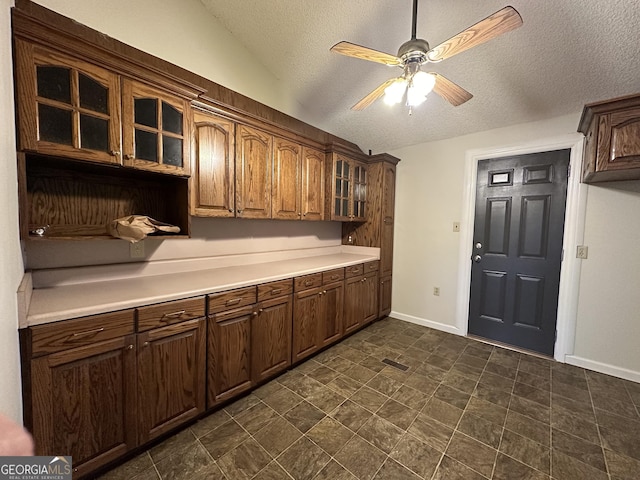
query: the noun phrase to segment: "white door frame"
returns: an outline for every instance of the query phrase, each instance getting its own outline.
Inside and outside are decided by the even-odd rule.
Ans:
[[[465,186],[461,224],[460,249],[458,277],[458,298],[456,308],[456,327],[461,335],[467,335],[468,327],[473,237],[476,194],[477,168],[478,160],[557,150],[571,148],[570,167],[565,214],[565,227],[563,237],[563,258],[561,269],[557,318],[557,336],[554,351],[554,357],[557,361],[565,362],[565,356],[573,354],[576,328],[581,261],[575,258],[576,246],[583,243],[587,195],[587,186],[580,182],[583,151],[583,135],[578,133],[544,139],[522,145],[472,150],[467,150],[465,158]]]

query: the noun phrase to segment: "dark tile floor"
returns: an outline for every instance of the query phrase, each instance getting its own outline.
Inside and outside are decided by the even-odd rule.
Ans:
[[[496,347],[389,318],[372,325],[112,471],[100,478],[136,480],[199,479],[394,480],[399,479],[467,480],[498,479],[615,480],[640,478],[640,384]],[[387,358],[409,367],[406,372],[381,362]]]

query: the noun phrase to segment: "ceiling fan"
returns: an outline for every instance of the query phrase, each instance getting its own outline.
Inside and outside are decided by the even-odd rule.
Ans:
[[[438,73],[421,71],[421,67],[426,64],[439,62],[517,28],[523,24],[520,14],[511,6],[505,7],[433,48],[425,40],[416,38],[417,12],[417,0],[413,0],[412,35],[410,40],[401,45],[396,56],[344,41],[338,43],[329,49],[339,54],[402,68],[403,72],[400,77],[390,79],[383,83],[357,103],[350,108],[354,110],[363,110],[385,94],[385,103],[392,104],[399,103],[406,96],[406,103],[411,114],[411,108],[421,104],[432,90],[453,105],[458,106],[471,99],[472,95],[467,91]]]

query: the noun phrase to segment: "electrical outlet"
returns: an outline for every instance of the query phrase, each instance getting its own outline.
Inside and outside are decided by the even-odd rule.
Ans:
[[[144,241],[140,241],[138,242],[130,243],[130,258],[144,258],[145,256],[145,248]]]
[[[453,232],[460,232],[460,222],[453,222]]]
[[[433,295],[435,296],[439,296],[440,294],[440,288],[438,287],[434,287],[433,291]]]
[[[588,246],[580,245],[578,245],[576,251],[576,258],[583,259],[587,259],[588,257]]]

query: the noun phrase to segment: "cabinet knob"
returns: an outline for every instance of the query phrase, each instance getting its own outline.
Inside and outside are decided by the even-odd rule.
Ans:
[[[134,345],[132,344],[128,345],[127,348],[128,350],[132,350],[134,347]]]
[[[325,290],[321,293],[325,294],[328,292]]]
[[[128,160],[132,160],[135,159],[135,156],[131,154],[126,154],[125,153],[124,158]]]
[[[319,296],[322,296],[323,294],[322,290],[321,292],[318,293]]]
[[[260,313],[261,313],[265,310],[262,308],[261,308],[257,311]]]
[[[233,209],[229,208],[228,211],[232,213],[233,213]]]
[[[300,217],[301,216],[301,212],[299,212],[296,214]]]
[[[235,211],[239,214],[242,214],[243,210],[241,209],[239,209]]]
[[[147,347],[149,346],[149,342],[147,341],[143,343],[143,347]]]
[[[303,216],[306,216],[307,214],[308,213],[304,213]]]
[[[258,314],[259,313],[255,311],[251,313],[252,317],[256,317]]]
[[[111,156],[116,156],[120,155],[121,152],[119,151],[113,150],[109,152]]]

